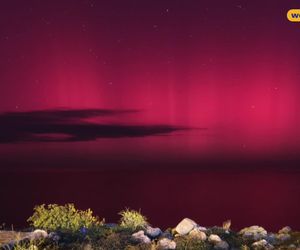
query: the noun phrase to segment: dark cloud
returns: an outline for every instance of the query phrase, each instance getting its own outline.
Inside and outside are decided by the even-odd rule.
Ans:
[[[0,143],[13,143],[31,141],[45,142],[54,141],[60,141],[64,142],[73,141],[88,141],[95,140],[99,138],[111,138],[134,137],[142,137],[161,134],[168,134],[175,131],[184,129],[168,125],[135,125],[113,124],[102,124],[84,121],[83,119],[104,116],[114,116],[139,112],[136,110],[119,110],[85,109],[83,110],[50,110],[23,112],[8,112],[0,114]]]

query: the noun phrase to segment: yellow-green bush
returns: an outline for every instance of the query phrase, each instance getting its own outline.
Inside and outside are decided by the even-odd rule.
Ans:
[[[58,230],[62,230],[75,231],[81,228],[90,228],[91,226],[98,225],[102,224],[102,221],[99,220],[98,217],[93,216],[93,212],[90,209],[86,210],[77,210],[73,204],[67,204],[63,206],[55,204],[51,204],[47,205],[43,204],[34,208],[34,213],[28,220],[33,227],[53,231]]]
[[[148,224],[147,220],[148,219],[139,212],[134,210],[127,209],[120,212],[119,215],[121,215],[120,226],[134,230],[135,230],[138,228],[143,228]]]

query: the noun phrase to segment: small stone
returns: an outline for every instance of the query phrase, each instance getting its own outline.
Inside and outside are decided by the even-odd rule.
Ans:
[[[223,241],[221,241],[215,244],[214,248],[216,249],[225,250],[229,249],[229,244],[225,241],[221,240]]]
[[[46,231],[38,229],[37,229],[31,233],[30,234],[28,237],[31,241],[32,240],[44,239],[48,237],[48,233]]]
[[[277,239],[281,241],[286,241],[290,239],[292,237],[288,234],[284,234],[282,233],[277,235]]]
[[[255,248],[259,248],[270,249],[274,249],[274,246],[270,244],[264,239],[257,241],[252,244],[252,247]]]
[[[139,243],[142,243],[147,244],[151,243],[151,241],[149,237],[145,235],[143,230],[141,230],[137,232],[133,234],[132,233],[132,238]]]
[[[215,234],[211,234],[208,239],[209,242],[215,244],[216,244],[222,241],[222,240],[219,236]]]
[[[207,228],[202,226],[197,226],[196,228],[200,231],[206,232],[207,230]]]
[[[206,234],[202,231],[201,232],[198,228],[194,228],[193,230],[189,232],[189,235],[193,238],[203,241],[205,241],[207,238]]]
[[[160,236],[162,233],[161,229],[159,228],[154,228],[150,226],[147,226],[145,230],[146,235],[152,238],[156,238]]]
[[[194,221],[188,218],[183,219],[178,225],[177,225],[175,229],[177,233],[181,235],[185,235],[189,233],[191,231],[196,227],[197,227],[197,223]]]
[[[241,234],[244,238],[251,239],[257,241],[263,239],[267,237],[267,232],[264,228],[257,226],[250,226],[252,227],[248,227],[243,229],[238,233]]]
[[[171,250],[176,249],[176,242],[172,240],[165,238],[161,239],[160,239],[157,244],[157,248],[160,250]]]
[[[267,242],[273,245],[277,243],[277,239],[275,234],[271,233],[269,234],[268,234],[266,238],[265,238]]]
[[[284,227],[278,231],[278,234],[289,234],[292,230],[289,226],[285,226],[287,227]]]

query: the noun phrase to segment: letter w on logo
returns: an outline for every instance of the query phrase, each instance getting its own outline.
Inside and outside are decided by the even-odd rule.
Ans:
[[[293,13],[291,14],[292,18],[300,18],[300,14],[298,13]]]

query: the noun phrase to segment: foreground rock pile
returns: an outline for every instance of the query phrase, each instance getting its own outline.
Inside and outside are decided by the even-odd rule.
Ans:
[[[195,242],[199,242],[208,243],[204,246],[208,248],[224,250],[231,249],[236,249],[237,247],[247,249],[247,248],[260,249],[273,249],[282,247],[290,249],[295,249],[300,250],[300,242],[298,239],[297,244],[287,244],[291,237],[290,233],[292,232],[291,227],[283,227],[277,234],[269,233],[263,228],[258,226],[253,226],[242,229],[240,232],[236,233],[232,232],[227,226],[220,228],[216,227],[209,229],[200,226],[191,219],[185,218],[176,226],[172,233],[168,234],[166,237],[159,228],[152,228],[148,226],[145,231],[141,230],[131,236],[141,243],[149,243],[156,238],[158,243],[156,248],[161,250],[168,249],[176,249],[178,238],[187,237]],[[147,233],[152,231],[156,232],[155,235]],[[220,233],[214,233],[214,231],[218,232]],[[231,240],[237,240],[235,242]],[[199,249],[203,249],[200,246]]]
[[[215,227],[207,228],[199,225],[194,221],[188,218],[184,218],[175,228],[170,228],[164,231],[158,228],[148,225],[132,233],[124,232],[115,233],[114,228],[118,227],[117,223],[104,225],[108,230],[104,232],[96,231],[103,234],[104,241],[100,241],[96,244],[83,240],[81,244],[69,246],[63,240],[64,237],[58,232],[47,232],[43,230],[36,230],[30,233],[24,234],[24,238],[10,241],[5,244],[0,245],[0,249],[6,250],[15,249],[28,250],[51,249],[76,249],[91,250],[95,249],[108,250],[120,249],[131,250],[138,249],[161,250],[184,249],[205,249],[226,250],[231,249],[235,250],[239,249],[243,250],[258,249],[281,249],[300,250],[300,233],[292,231],[290,227],[284,227],[276,233],[269,233],[263,227],[257,226],[253,226],[245,228],[236,233],[230,229],[230,221],[225,222],[222,227]],[[42,240],[52,243],[39,249],[38,244],[31,243]],[[112,241],[108,244],[105,240],[105,237],[108,238],[112,237]],[[28,248],[17,248],[24,243],[27,244]],[[57,248],[50,248],[55,245]],[[89,233],[85,230],[84,234]],[[57,244],[52,244],[54,241]]]
[[[207,228],[200,226],[194,221],[188,218],[184,218],[174,229],[164,232],[163,232],[158,228],[153,228],[148,226],[144,229],[132,234],[132,238],[139,243],[146,244],[151,244],[151,242],[156,241],[157,242],[156,249],[162,250],[173,249],[217,249],[221,250],[236,249],[291,249],[300,250],[300,238],[291,242],[291,235],[292,231],[290,227],[285,227],[280,230],[276,234],[267,232],[263,227],[257,226],[253,226],[245,228],[236,233],[230,230],[230,222],[228,221],[223,224],[223,227],[219,227]],[[193,242],[189,245],[187,243],[184,247],[181,241],[187,241]],[[196,244],[201,242],[203,244]]]

